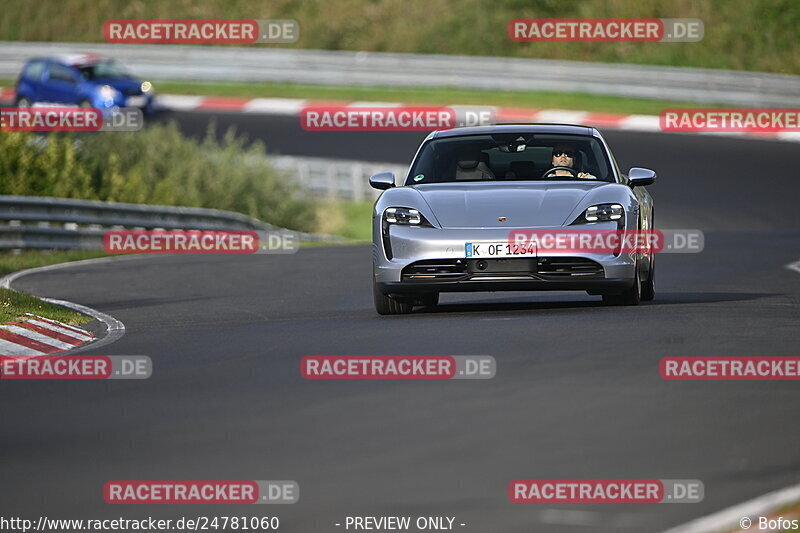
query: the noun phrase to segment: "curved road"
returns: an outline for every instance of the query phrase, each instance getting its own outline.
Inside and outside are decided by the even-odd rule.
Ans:
[[[658,376],[658,360],[664,356],[796,356],[800,337],[800,274],[784,267],[800,258],[797,144],[705,136],[664,135],[609,131],[606,135],[622,167],[649,166],[659,171],[659,182],[651,187],[661,228],[698,228],[706,231],[706,249],[701,254],[663,254],[659,259],[657,300],[637,307],[610,308],[582,293],[503,293],[445,294],[437,310],[398,317],[378,317],[372,309],[369,246],[303,248],[297,255],[142,257],[62,269],[21,278],[14,287],[31,293],[80,302],[117,317],[126,324],[127,334],[100,354],[147,354],[154,360],[154,377],[144,382],[4,382],[0,388],[0,505],[8,514],[70,518],[278,514],[284,532],[337,532],[346,515],[449,515],[464,532],[657,532],[800,480],[797,382],[666,382]],[[293,479],[300,483],[301,497],[297,505],[253,508],[178,506],[120,507],[103,504],[102,485],[109,479]],[[296,118],[222,114],[174,114],[188,134],[200,135],[212,115],[221,126],[231,123],[280,153],[407,162],[422,134],[333,134],[302,132]],[[305,381],[299,375],[299,358],[313,354],[490,354],[497,359],[497,376],[490,381]],[[706,498],[701,504],[567,505],[511,504],[505,490],[514,478],[623,478],[700,479],[705,483]]]

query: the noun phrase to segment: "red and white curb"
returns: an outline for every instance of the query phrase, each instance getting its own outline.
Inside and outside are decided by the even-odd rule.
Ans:
[[[299,116],[303,108],[317,106],[372,107],[381,106],[392,107],[422,105],[384,102],[361,102],[275,98],[239,98],[172,95],[159,95],[159,104],[168,109],[183,111],[222,111],[244,113]],[[459,104],[447,106],[455,109],[474,108],[493,111],[496,122],[523,122],[573,124],[580,124],[599,128],[628,131],[655,132],[662,132],[659,117],[654,115],[622,114],[554,109],[513,108],[492,106],[468,106]],[[701,135],[717,135],[735,137],[752,137],[766,139],[776,139],[800,142],[800,132],[758,133],[720,133],[708,132]]]
[[[187,111],[214,111],[292,116],[298,116],[305,107],[320,106],[371,107],[382,106],[395,107],[404,105],[419,106],[423,104],[409,104],[382,102],[360,102],[282,98],[258,98],[218,97],[163,94],[157,96],[157,104],[166,110]],[[621,114],[570,110],[518,108],[487,106],[468,106],[459,104],[445,107],[460,108],[477,108],[493,111],[497,122],[525,122],[571,124],[580,124],[604,129],[646,132],[662,132],[658,115]],[[727,133],[706,132],[699,135],[709,135],[771,139],[800,142],[800,132],[737,132]],[[0,88],[0,100],[11,101],[14,96],[14,90],[9,88]]]
[[[96,337],[88,331],[78,327],[42,317],[26,313],[25,317],[21,317],[18,321],[0,324],[0,355],[13,356],[39,356],[73,349],[85,343],[93,341]]]
[[[126,328],[122,322],[111,316],[86,306],[72,302],[50,298],[39,298],[43,301],[64,307],[91,317],[105,326],[105,332],[98,337],[81,328],[28,314],[22,321],[9,324],[0,324],[0,355],[37,356],[68,350],[73,353],[87,349],[95,349],[114,342],[125,334]],[[18,271],[0,278],[0,287],[10,289],[13,282],[26,275],[82,265],[124,260],[133,260],[138,256],[123,256],[121,257],[107,257],[62,263]]]

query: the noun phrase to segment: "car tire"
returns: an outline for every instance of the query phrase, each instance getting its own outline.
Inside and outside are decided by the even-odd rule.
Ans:
[[[27,108],[32,106],[32,102],[26,97],[19,97],[15,99],[15,107],[22,108]]]
[[[652,301],[655,297],[656,293],[655,270],[655,257],[653,256],[650,262],[650,267],[647,282],[642,283],[641,292],[641,301]]]
[[[89,108],[93,107],[91,102],[89,100],[83,99],[78,104],[79,107],[82,108]]]
[[[607,305],[637,305],[641,302],[642,286],[638,269],[638,264],[636,264],[634,270],[635,274],[632,286],[619,294],[609,294],[603,295],[603,303]]]
[[[375,310],[381,315],[407,314],[411,312],[413,308],[413,306],[410,300],[397,300],[382,293],[378,288],[374,280],[373,281],[373,293]]]

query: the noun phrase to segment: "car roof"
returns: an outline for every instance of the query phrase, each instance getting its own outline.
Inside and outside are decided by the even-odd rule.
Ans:
[[[112,60],[111,58],[97,54],[70,54],[68,55],[59,55],[47,57],[39,57],[33,58],[29,61],[50,61],[71,66],[80,66],[96,64]]]
[[[440,130],[432,132],[429,138],[441,138],[474,135],[488,135],[502,133],[545,133],[564,134],[600,136],[596,129],[585,125],[561,124],[521,123],[504,124],[464,127],[460,127],[444,130]]]

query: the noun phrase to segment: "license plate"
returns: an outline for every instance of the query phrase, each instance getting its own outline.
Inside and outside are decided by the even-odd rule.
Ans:
[[[129,107],[145,107],[147,103],[147,98],[144,96],[132,96],[127,99],[126,105]]]
[[[473,258],[477,257],[484,258],[513,257],[536,257],[536,248],[534,244],[528,243],[488,242],[474,242],[472,243],[466,243],[465,248],[466,258]]]

